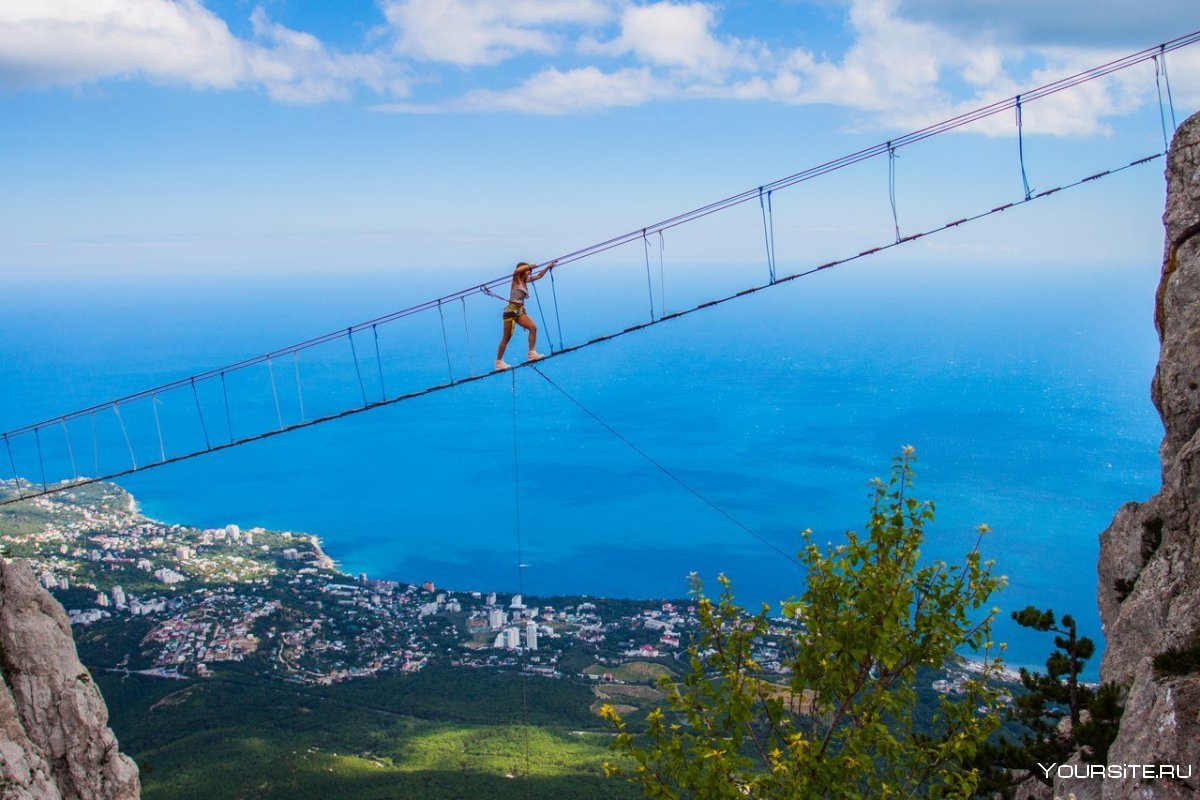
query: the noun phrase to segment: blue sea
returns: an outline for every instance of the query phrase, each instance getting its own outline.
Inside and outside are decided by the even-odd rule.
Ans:
[[[958,561],[974,544],[978,524],[991,526],[982,548],[1009,583],[996,602],[1005,611],[997,632],[1012,664],[1040,664],[1052,643],[1006,622],[1007,611],[1032,604],[1076,615],[1086,635],[1102,639],[1095,606],[1098,536],[1122,502],[1144,500],[1158,489],[1160,424],[1148,394],[1158,347],[1152,321],[1155,266],[1091,267],[967,263],[933,266],[883,257],[803,279],[546,362],[545,374],[647,455],[782,551],[795,552],[805,528],[820,542],[835,542],[867,520],[870,478],[884,475],[904,444],[917,448],[916,494],[937,503],[924,557]],[[651,597],[683,597],[693,570],[708,582],[724,571],[744,604],[778,601],[801,591],[798,567],[690,494],[527,368],[278,437],[141,473],[121,481],[154,518],[203,526],[234,524],[317,533],[346,571],[460,589]],[[452,272],[246,276],[15,279],[7,289],[0,321],[0,429],[8,430],[308,338],[492,277],[501,270],[478,268]],[[494,357],[501,305],[483,297],[384,327],[378,362],[370,335],[358,338],[360,373],[340,350],[305,361],[307,415],[354,403],[359,392],[393,394],[486,368]],[[562,341],[568,345],[704,299],[762,281],[763,267],[654,274],[650,291],[637,264],[562,273],[556,285]],[[274,424],[275,400],[261,376],[233,386],[231,418],[208,412],[212,437]],[[300,400],[284,363],[279,366],[279,419],[296,417]],[[165,396],[159,404],[169,439],[185,426],[187,402]],[[145,464],[159,447],[142,425],[131,442]],[[548,337],[559,343],[552,298],[541,285]],[[109,438],[105,460],[128,455]],[[508,353],[517,361],[525,346],[518,334]],[[91,453],[76,441],[85,474]],[[19,470],[37,480],[28,459]]]

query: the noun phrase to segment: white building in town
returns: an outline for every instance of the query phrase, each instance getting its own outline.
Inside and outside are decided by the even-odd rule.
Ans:
[[[528,620],[525,625],[525,630],[526,648],[530,651],[536,651],[538,648],[538,625],[532,620]]]

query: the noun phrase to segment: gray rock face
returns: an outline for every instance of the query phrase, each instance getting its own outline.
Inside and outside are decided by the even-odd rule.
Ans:
[[[1179,126],[1167,164],[1166,246],[1162,276],[1156,300],[1155,320],[1161,343],[1160,359],[1152,385],[1152,397],[1166,429],[1160,449],[1163,485],[1160,492],[1143,504],[1129,503],[1118,511],[1110,527],[1101,534],[1098,600],[1107,641],[1100,677],[1128,688],[1125,712],[1109,758],[1109,765],[1160,764],[1191,766],[1192,778],[1144,780],[1135,775],[1102,781],[1103,798],[1200,798],[1200,674],[1155,674],[1153,658],[1168,649],[1200,645],[1200,114]]]
[[[0,730],[0,798],[7,800],[135,800],[141,795],[137,766],[120,752],[113,734],[107,726],[108,711],[97,687],[78,659],[68,620],[62,606],[36,582],[27,561],[0,562]]]

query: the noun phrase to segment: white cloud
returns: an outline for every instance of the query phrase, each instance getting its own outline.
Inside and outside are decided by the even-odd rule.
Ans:
[[[581,52],[614,55],[630,53],[644,63],[705,75],[717,75],[739,66],[750,66],[752,62],[745,52],[745,46],[735,39],[719,40],[713,32],[717,24],[717,13],[711,5],[698,2],[689,3],[658,2],[643,6],[629,5],[621,13],[619,37],[609,42],[598,42],[588,39],[581,40]]]
[[[129,77],[139,74],[152,79],[177,81],[204,88],[228,88],[240,82],[248,67],[245,49],[220,19],[193,0],[11,0],[0,5],[0,80],[8,87],[78,84],[106,77]]]
[[[317,36],[275,23],[261,7],[251,14],[252,36],[240,38],[201,0],[0,0],[0,88],[75,86],[108,79],[141,80],[212,90],[257,88],[280,102],[318,102],[348,98],[361,86],[382,99],[376,109],[417,113],[470,110],[562,114],[700,97],[744,101],[834,105],[858,111],[856,126],[909,131],[1129,52],[1108,43],[1126,24],[1138,31],[1144,13],[1116,0],[1095,0],[1109,10],[1104,20],[1088,20],[1096,36],[1071,33],[1067,10],[1040,0],[838,0],[846,12],[844,51],[831,53],[738,38],[723,31],[719,3],[696,0],[375,0],[387,23],[372,29],[361,49],[346,53],[331,48]],[[1153,73],[1149,64],[1044,100],[1027,109],[1026,131],[1062,135],[1104,134],[1110,120],[1154,101]],[[1200,47],[1168,55],[1179,107],[1200,105]],[[504,69],[470,70],[474,86],[455,98],[436,97],[440,68],[496,65],[520,55],[537,56]],[[387,103],[387,99],[409,96],[408,76],[420,68],[429,99]],[[1014,135],[1010,114],[971,127],[989,135]],[[1173,25],[1186,16],[1169,0],[1145,0]],[[785,39],[791,32],[770,31],[763,34]]]
[[[393,104],[376,106],[373,110],[415,113],[509,111],[530,114],[553,115],[641,105],[660,96],[672,94],[670,86],[655,78],[647,68],[629,68],[606,74],[593,66],[565,71],[550,69],[537,73],[513,89],[500,91],[490,90],[474,90],[461,98],[443,103],[429,104]]]
[[[255,42],[234,37],[225,22],[197,0],[6,0],[0,6],[0,86],[12,89],[61,85],[74,86],[111,78],[140,78],[159,83],[176,83],[202,89],[228,89],[250,86],[263,87],[274,99],[292,102],[312,102],[345,97],[353,83],[363,83],[381,92],[404,93],[405,87],[396,64],[374,55],[332,53],[315,37],[272,23],[261,10],[254,11]]]
[[[260,7],[251,15],[256,37],[270,46],[250,48],[250,77],[263,85],[274,99],[284,102],[319,102],[327,100],[348,98],[353,84],[360,83],[381,94],[402,95],[407,94],[407,87],[394,60],[381,53],[347,54],[329,52],[316,36],[292,30],[271,21]]]
[[[382,7],[386,18],[396,30],[395,52],[422,60],[468,66],[495,64],[522,53],[550,54],[560,48],[560,37],[549,28],[571,25],[598,25],[612,16],[611,6],[599,0],[383,0]]]
[[[802,48],[781,55],[777,67],[748,80],[712,89],[710,94],[730,98],[768,100],[793,104],[832,104],[865,112],[863,124],[898,130],[913,130],[972,110],[1118,57],[1124,52],[1065,47],[1043,48],[1002,47],[994,43],[990,29],[961,35],[928,21],[914,21],[898,14],[896,0],[851,0],[848,22],[854,41],[839,58],[824,58]],[[1154,85],[1143,73],[1133,69],[1035,102],[1025,116],[1025,132],[1058,135],[1091,135],[1107,133],[1106,118],[1131,112],[1144,104]],[[1008,137],[1016,133],[1013,114],[995,116],[971,126],[971,132]],[[1037,69],[1019,68],[1028,63],[1040,65]]]

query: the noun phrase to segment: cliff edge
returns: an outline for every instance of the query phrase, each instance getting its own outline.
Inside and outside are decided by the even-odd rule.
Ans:
[[[68,620],[62,606],[36,582],[27,561],[0,561],[0,779],[0,797],[4,800],[136,800],[140,795],[137,765],[119,752],[115,736],[107,726],[108,712],[99,690],[78,658]]]
[[[1102,798],[1200,798],[1200,677],[1196,657],[1200,652],[1200,115],[1194,115],[1178,127],[1167,162],[1166,243],[1161,280],[1156,298],[1155,321],[1162,349],[1150,393],[1166,430],[1161,445],[1162,489],[1143,504],[1125,504],[1100,538],[1098,602],[1107,642],[1101,668],[1101,680],[1115,682],[1129,691],[1119,733],[1109,753],[1108,765],[1154,764],[1192,766],[1191,778],[1144,780],[1136,775],[1102,781]]]

